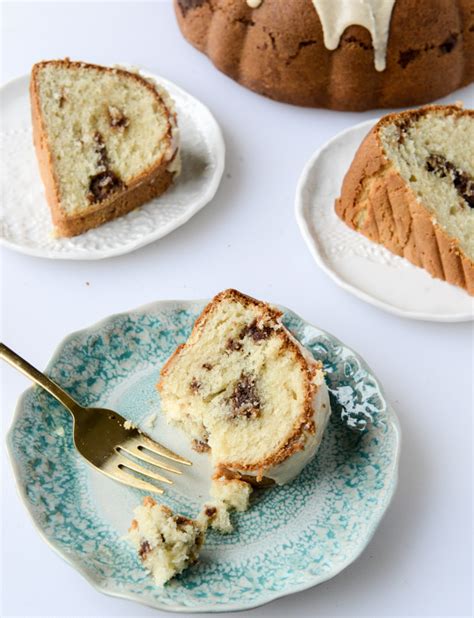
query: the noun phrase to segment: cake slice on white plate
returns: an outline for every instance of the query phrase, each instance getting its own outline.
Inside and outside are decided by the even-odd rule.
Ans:
[[[162,410],[168,422],[183,430],[199,450],[209,450],[218,478],[229,474],[251,480],[271,479],[280,484],[291,481],[316,453],[330,414],[328,393],[321,364],[294,338],[281,321],[282,313],[274,307],[230,288],[217,295],[207,306],[197,320],[188,341],[179,347],[163,367],[158,385]]]
[[[361,145],[344,179],[340,197],[336,202],[336,212],[347,225],[416,265],[425,268],[432,276],[466,289],[469,294],[474,295],[474,110],[465,110],[456,105],[443,106],[435,105],[384,116],[370,132]]]
[[[56,236],[74,236],[127,213],[166,191],[179,171],[179,138],[173,101],[162,87],[136,73],[120,68],[112,68],[66,60],[43,61],[34,65],[31,75],[30,90],[34,142],[47,201],[50,207]]]

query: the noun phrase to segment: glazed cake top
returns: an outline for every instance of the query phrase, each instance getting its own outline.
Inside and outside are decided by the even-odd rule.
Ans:
[[[386,54],[392,10],[396,0],[311,0],[323,26],[324,42],[327,49],[332,50],[337,49],[343,32],[351,25],[359,25],[364,27],[370,32],[374,49],[374,63],[377,71],[383,71],[386,67]],[[246,0],[249,7],[256,9],[261,5],[264,0]]]

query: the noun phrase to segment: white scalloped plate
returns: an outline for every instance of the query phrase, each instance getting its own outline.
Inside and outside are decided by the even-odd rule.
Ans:
[[[0,183],[2,194],[2,211],[0,223],[0,242],[10,248],[33,256],[64,259],[101,259],[133,251],[164,236],[186,222],[212,199],[219,185],[224,170],[225,148],[220,128],[210,111],[202,103],[168,80],[141,70],[143,76],[154,79],[164,86],[175,100],[181,139],[182,171],[175,183],[165,194],[124,216],[74,238],[54,238],[50,214],[44,195],[32,142],[28,86],[30,76],[23,76],[4,85],[1,89],[1,119],[2,165],[0,173]]]
[[[347,227],[337,216],[334,209],[335,200],[339,195],[343,179],[361,142],[377,120],[369,120],[341,132],[314,154],[304,168],[297,186],[295,207],[297,221],[304,238],[317,264],[341,287],[366,302],[399,316],[415,319],[445,322],[468,321],[474,319],[474,300],[463,290],[447,283],[433,278],[424,270],[415,266]]]

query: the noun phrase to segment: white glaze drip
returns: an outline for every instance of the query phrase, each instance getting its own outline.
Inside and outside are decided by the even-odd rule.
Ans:
[[[320,18],[323,29],[325,46],[331,51],[338,47],[341,37],[346,28],[351,25],[359,25],[365,27],[371,34],[374,51],[374,59],[376,71],[383,71],[386,66],[386,53],[392,10],[396,0],[311,0]]]
[[[337,49],[342,35],[346,28],[352,25],[359,25],[364,27],[370,32],[374,49],[374,63],[377,71],[383,71],[386,67],[386,54],[392,10],[396,0],[311,0],[321,21],[324,37],[324,43],[327,49],[332,50]],[[246,0],[249,7],[257,8],[261,5],[263,0]]]

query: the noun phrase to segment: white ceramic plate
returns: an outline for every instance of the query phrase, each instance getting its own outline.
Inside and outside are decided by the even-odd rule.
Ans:
[[[424,270],[393,254],[386,249],[347,227],[336,215],[334,208],[345,175],[361,142],[377,120],[370,120],[357,125],[339,134],[313,155],[305,167],[299,181],[296,194],[296,216],[301,232],[317,263],[338,285],[365,301],[397,315],[415,319],[449,322],[468,321],[474,318],[474,301],[465,291],[445,282],[433,278]]]
[[[8,83],[1,88],[1,160],[0,183],[2,195],[2,210],[0,224],[0,241],[5,245],[20,252],[41,257],[65,259],[101,259],[130,252],[166,235],[184,223],[212,199],[219,185],[224,168],[225,148],[220,128],[209,110],[195,98],[168,80],[140,70],[143,76],[156,80],[168,90],[176,104],[181,140],[182,172],[174,184],[165,194],[124,216],[74,238],[54,239],[50,213],[45,199],[32,142],[29,96],[28,92],[29,76],[23,76]]]

